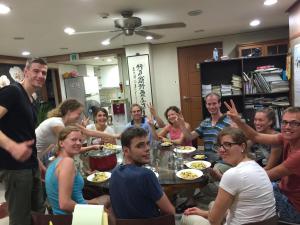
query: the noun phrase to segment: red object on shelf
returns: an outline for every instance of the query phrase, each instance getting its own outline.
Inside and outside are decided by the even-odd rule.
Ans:
[[[124,103],[119,103],[121,104],[113,104],[113,112],[115,115],[118,114],[125,114],[125,107]]]

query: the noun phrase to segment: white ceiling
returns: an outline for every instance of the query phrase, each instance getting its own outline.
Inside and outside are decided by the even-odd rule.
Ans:
[[[170,42],[237,33],[288,25],[288,14],[284,12],[297,0],[278,0],[277,4],[271,7],[267,7],[263,5],[264,0],[2,0],[1,2],[9,5],[13,11],[7,15],[0,15],[0,55],[21,56],[22,51],[27,50],[31,52],[33,56],[48,56],[107,49],[119,48],[127,45],[147,42],[144,38],[136,35],[127,37],[123,35],[112,41],[110,46],[101,46],[100,41],[116,34],[113,32],[68,36],[63,31],[65,27],[69,26],[73,27],[78,31],[101,30],[114,30],[113,19],[121,17],[119,12],[123,10],[133,10],[135,16],[141,17],[143,25],[153,25],[165,23],[184,22],[187,26],[186,28],[155,30],[150,31],[163,35],[163,38],[150,42],[154,44]],[[258,28],[249,27],[249,21],[256,18],[261,19],[262,23]],[[198,16],[188,16],[187,12],[198,9],[202,10],[202,14]],[[109,13],[109,18],[103,19],[98,15],[104,12]],[[13,37],[24,37],[24,40],[13,40]],[[194,32],[203,28],[205,32]],[[64,51],[60,48],[69,48]]]

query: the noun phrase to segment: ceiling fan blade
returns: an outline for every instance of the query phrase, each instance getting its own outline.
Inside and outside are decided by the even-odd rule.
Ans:
[[[124,33],[122,32],[121,32],[116,35],[108,39],[110,39],[110,41],[111,41],[117,38],[118,37]]]
[[[154,39],[159,39],[163,37],[163,36],[158,34],[146,31],[138,30],[139,31],[135,31],[135,34],[145,37],[150,36],[154,37],[152,38]]]
[[[162,24],[160,24],[147,26],[143,26],[139,28],[142,30],[146,30],[157,29],[166,29],[177,28],[181,28],[186,27],[186,24],[181,22],[176,23]]]
[[[98,33],[112,32],[114,31],[109,30],[97,30],[95,31],[86,31],[76,32],[71,35],[74,35],[89,34]]]

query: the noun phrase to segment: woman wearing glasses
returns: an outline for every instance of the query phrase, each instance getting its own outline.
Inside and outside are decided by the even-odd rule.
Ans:
[[[281,126],[281,132],[278,134],[263,134],[257,132],[241,120],[235,106],[234,102],[231,99],[230,104],[226,103],[225,104],[228,109],[227,115],[242,129],[249,139],[250,139],[254,142],[265,144],[283,144],[283,152],[282,163],[267,171],[270,180],[273,181],[273,189],[276,202],[276,208],[280,220],[293,223],[300,223],[300,172],[299,168],[300,156],[300,107],[289,107],[283,112]]]
[[[264,224],[268,224],[270,225],[277,224],[275,216],[275,200],[271,183],[265,170],[254,161],[249,158],[247,152],[247,140],[241,129],[229,127],[223,129],[218,136],[217,145],[213,147],[217,149],[220,155],[225,162],[234,166],[225,172],[222,177],[219,186],[218,194],[214,203],[211,209],[207,211],[194,207],[186,210],[182,219],[182,225],[210,225],[221,224],[226,216],[226,224],[234,225],[249,224],[264,221]]]

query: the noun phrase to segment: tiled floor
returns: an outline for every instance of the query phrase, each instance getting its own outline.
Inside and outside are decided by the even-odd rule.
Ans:
[[[4,198],[4,189],[3,184],[0,183],[0,202],[4,202],[5,201]],[[8,217],[7,217],[3,219],[0,219],[0,225],[8,225],[9,221],[8,223]]]

